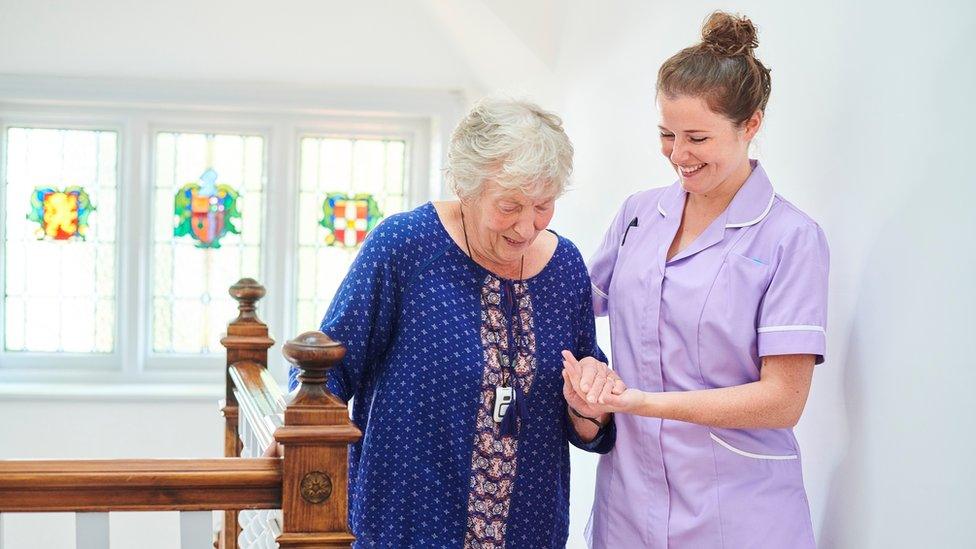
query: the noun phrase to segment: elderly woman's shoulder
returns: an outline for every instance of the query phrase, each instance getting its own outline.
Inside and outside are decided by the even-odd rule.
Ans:
[[[558,261],[563,263],[560,267],[563,271],[567,266],[572,269],[580,269],[585,272],[586,270],[585,260],[578,246],[566,236],[553,232],[558,240],[557,248],[551,261]]]
[[[380,246],[400,251],[420,246],[431,241],[431,237],[440,231],[440,224],[435,211],[430,203],[426,203],[418,207],[408,211],[392,214],[381,221],[370,233],[365,245],[372,247]]]
[[[546,277],[540,277],[540,282],[548,284],[551,291],[564,292],[569,295],[590,300],[590,279],[585,260],[578,246],[571,240],[565,236],[555,233],[558,240],[558,246],[546,269],[551,275]]]

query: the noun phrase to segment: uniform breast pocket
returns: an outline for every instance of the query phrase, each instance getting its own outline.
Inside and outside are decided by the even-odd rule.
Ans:
[[[758,306],[769,284],[770,265],[762,259],[751,257],[733,252],[726,257],[714,289],[721,291],[713,297],[725,300],[724,306],[729,307],[738,312],[758,312]]]
[[[771,267],[761,259],[729,252],[717,273],[702,314],[700,329],[702,369],[713,372],[705,377],[716,376],[713,380],[719,386],[750,381],[757,372],[758,359],[756,345],[758,312],[770,279]],[[740,367],[728,368],[735,363]]]

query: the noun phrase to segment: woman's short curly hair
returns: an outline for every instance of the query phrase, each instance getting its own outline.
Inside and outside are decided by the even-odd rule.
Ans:
[[[452,134],[445,173],[447,181],[459,198],[466,199],[479,195],[484,183],[489,179],[508,189],[519,188],[531,197],[557,197],[565,191],[572,168],[573,148],[562,126],[562,120],[556,115],[528,101],[500,98],[490,98],[479,101],[458,125]]]

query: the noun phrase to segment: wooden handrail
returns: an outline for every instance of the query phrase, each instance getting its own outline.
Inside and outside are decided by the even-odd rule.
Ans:
[[[330,393],[326,384],[327,371],[337,366],[346,353],[345,347],[321,332],[306,332],[284,344],[283,354],[297,369],[298,388],[290,394],[284,413],[284,425],[275,430],[275,438],[284,448],[284,484],[282,496],[283,530],[277,541],[282,549],[301,547],[349,547],[356,539],[348,532],[347,509],[347,446],[362,437],[360,430],[350,421],[346,404]]]
[[[267,351],[274,343],[265,324],[256,316],[256,304],[266,291],[254,279],[242,279],[229,290],[238,303],[239,316],[228,325],[227,334],[221,341],[227,350],[226,399],[220,404],[225,426],[223,459],[51,460],[0,461],[0,512],[218,511],[224,511],[219,541],[220,549],[237,549],[240,530],[237,511],[264,510],[281,509],[280,528],[268,530],[282,549],[305,547],[348,547],[355,541],[347,525],[347,446],[361,437],[359,429],[349,420],[346,404],[330,393],[325,383],[327,371],[341,361],[346,349],[321,332],[307,332],[286,343],[282,352],[298,370],[298,389],[286,397],[267,369]],[[254,457],[273,444],[281,445],[283,457]],[[241,458],[241,433],[248,435],[247,457]]]
[[[178,511],[229,510],[281,508],[282,460],[270,458],[241,459],[216,458],[211,459],[66,460],[22,460],[0,461],[0,512],[33,512]]]
[[[244,361],[229,366],[229,375],[235,386],[234,393],[238,406],[239,421],[238,430],[241,435],[246,428],[253,432],[259,451],[274,444],[274,432],[281,424],[285,403],[284,396],[276,381],[262,364],[249,361]]]
[[[281,530],[276,542],[284,549],[299,547],[348,547],[355,539],[348,531],[347,512],[347,446],[363,435],[350,420],[346,404],[330,393],[325,383],[327,370],[336,366],[345,354],[345,346],[320,332],[306,332],[287,342],[282,353],[298,370],[298,388],[286,398],[267,370],[267,350],[273,343],[266,326],[255,314],[257,303],[266,292],[254,279],[241,279],[229,291],[239,305],[239,316],[229,324],[227,336],[221,340],[227,351],[226,399],[222,406],[225,422],[225,456],[241,456],[241,434],[247,439],[247,455],[255,455],[253,446],[262,449],[276,442],[283,447],[282,472]],[[239,531],[236,512],[227,511],[220,538],[221,549],[236,549]]]

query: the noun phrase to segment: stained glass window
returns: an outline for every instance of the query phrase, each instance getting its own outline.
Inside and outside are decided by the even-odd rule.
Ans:
[[[296,323],[296,333],[317,328],[327,307],[352,261],[365,234],[379,220],[380,214],[389,215],[406,209],[407,181],[406,142],[401,140],[359,139],[324,137],[307,137],[300,140],[300,185],[298,227],[298,259]]]
[[[4,236],[3,249],[5,270],[4,285],[3,338],[4,349],[11,351],[108,353],[114,351],[116,327],[116,223],[118,135],[112,131],[12,127],[7,129],[3,180]]]
[[[152,350],[157,353],[219,353],[223,351],[219,341],[228,321],[236,316],[236,304],[227,293],[227,288],[243,276],[260,279],[260,250],[264,220],[265,142],[262,136],[230,134],[179,133],[156,133],[154,155],[154,226],[152,272]]]

